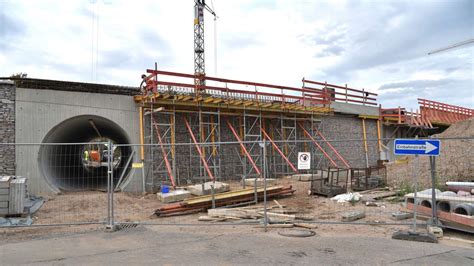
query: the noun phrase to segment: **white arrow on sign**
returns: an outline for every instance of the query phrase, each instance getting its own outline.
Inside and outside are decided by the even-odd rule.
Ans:
[[[429,153],[437,149],[438,149],[438,147],[426,141],[424,145],[410,144],[398,144],[396,145],[396,149],[405,150],[424,150],[426,155],[426,153]]]

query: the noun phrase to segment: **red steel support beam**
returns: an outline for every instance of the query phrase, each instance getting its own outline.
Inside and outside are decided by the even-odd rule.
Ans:
[[[238,141],[243,151],[251,163],[252,167],[254,168],[258,175],[262,175],[260,170],[256,165],[251,156],[248,152],[240,138],[230,122],[228,121],[226,121],[228,126],[235,137]]]
[[[183,118],[185,122],[185,126],[186,126],[195,145],[195,147],[199,154],[202,162],[204,166],[206,171],[211,179],[212,182],[213,180],[214,182],[215,178],[210,170],[210,169],[202,152],[201,148],[198,144],[198,143],[190,126],[188,121],[184,115],[183,114]]]
[[[155,121],[152,114],[151,117],[151,118],[155,126],[155,128],[160,146],[165,163],[170,179],[172,183],[173,188],[177,187],[176,186],[174,178],[172,172],[171,166],[167,157],[166,151],[165,151],[162,140],[158,125],[155,122]]]
[[[321,138],[330,148],[343,163],[347,168],[351,168],[351,166],[349,164],[340,154],[333,146],[330,142],[327,141],[327,140],[322,134],[319,130],[315,129],[317,133]]]
[[[298,123],[298,124],[306,135],[310,138],[313,142],[323,154],[331,163],[333,166],[338,167],[338,166],[334,161],[325,151],[321,146],[311,135],[301,124],[302,123]]]
[[[290,161],[278,147],[274,142],[263,128],[261,128],[261,130],[264,135],[266,139],[268,139],[273,146],[282,157],[292,169],[295,173],[298,173],[298,171],[295,167]]]

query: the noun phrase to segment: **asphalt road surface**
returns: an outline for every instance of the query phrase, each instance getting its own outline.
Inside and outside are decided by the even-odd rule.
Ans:
[[[162,264],[181,265],[227,265],[231,264],[260,265],[264,264],[271,265],[279,264],[290,265],[296,264],[319,265],[384,265],[389,264],[416,265],[474,265],[474,249],[434,244],[394,240],[382,237],[316,236],[304,238],[286,237],[278,234],[279,229],[273,229],[266,233],[259,229],[234,230],[230,227],[217,227],[204,230],[199,227],[180,228],[172,226],[141,226],[136,228],[111,233],[100,231],[54,235],[32,239],[0,242],[0,265],[32,264],[39,265],[101,265],[105,264],[122,265]]]

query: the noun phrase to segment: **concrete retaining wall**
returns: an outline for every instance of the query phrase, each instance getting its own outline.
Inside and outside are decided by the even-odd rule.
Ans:
[[[21,143],[42,143],[48,133],[57,125],[70,118],[82,115],[94,115],[106,118],[112,121],[121,127],[128,135],[130,143],[139,143],[139,133],[138,110],[131,96],[53,90],[41,90],[18,88],[16,90],[16,142]],[[39,145],[30,145],[16,147],[16,171],[18,175],[21,175],[29,178],[28,184],[30,192],[37,194],[47,194],[56,190],[48,184],[39,169],[38,157]],[[136,180],[141,180],[141,173],[135,173],[136,171],[131,173],[137,175]],[[135,160],[138,160],[138,156],[136,156]]]

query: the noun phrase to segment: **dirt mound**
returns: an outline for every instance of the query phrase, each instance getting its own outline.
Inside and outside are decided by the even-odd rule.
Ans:
[[[474,179],[474,160],[472,159],[474,154],[474,139],[468,139],[474,137],[474,118],[453,124],[443,132],[432,137],[435,138],[460,138],[458,139],[442,139],[440,153],[436,160],[436,169],[438,185],[442,185],[447,181],[470,181]],[[415,158],[411,156],[407,156],[405,163],[389,163],[387,166],[387,172],[388,182],[393,185],[398,186],[402,184],[413,185],[413,175],[415,163]],[[431,186],[429,159],[428,157],[419,157],[419,168],[416,172],[421,186],[427,187]]]
[[[473,118],[466,120],[453,124],[449,127],[443,132],[439,134],[433,135],[433,137],[443,138],[456,137],[474,137],[474,118]]]

